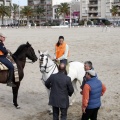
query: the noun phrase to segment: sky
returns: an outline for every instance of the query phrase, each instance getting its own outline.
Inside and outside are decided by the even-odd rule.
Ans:
[[[27,5],[27,0],[12,0],[12,2],[18,4],[18,2],[20,6],[23,6]]]
[[[19,2],[20,6],[24,6],[27,5],[27,0],[12,0],[12,2],[18,4]],[[58,4],[62,2],[69,2],[73,0],[53,0],[53,4]]]

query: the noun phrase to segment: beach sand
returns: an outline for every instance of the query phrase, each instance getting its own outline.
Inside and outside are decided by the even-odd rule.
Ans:
[[[93,27],[91,28],[82,27],[80,28],[73,28],[69,29],[67,28],[62,29],[38,28],[18,28],[20,29],[10,28],[6,29],[4,28],[0,29],[0,32],[4,33],[7,36],[5,44],[7,48],[9,48],[13,53],[17,49],[19,45],[26,43],[28,41],[31,43],[38,57],[38,50],[43,51],[49,50],[49,54],[53,56],[55,43],[57,42],[59,35],[63,35],[70,48],[70,56],[69,61],[77,61],[84,62],[88,60],[92,61],[94,68],[98,75],[98,78],[106,85],[107,89],[106,93],[102,98],[102,105],[98,115],[98,120],[120,120],[120,79],[119,81],[120,75],[120,28],[109,28],[111,30],[102,32],[102,28]],[[12,104],[12,93],[11,88],[6,86],[7,85],[0,84],[0,120],[52,120],[52,115],[49,115],[47,111],[48,107],[48,98],[46,90],[41,80],[41,75],[39,67],[39,63],[38,61],[32,64],[28,63],[27,62],[24,71],[25,75],[20,87],[19,92],[18,102],[21,107],[18,111]],[[81,96],[79,93],[80,92],[79,85],[78,83],[78,89],[79,89],[77,96],[77,102],[70,107],[68,114],[68,120],[80,120],[82,114],[81,109]]]

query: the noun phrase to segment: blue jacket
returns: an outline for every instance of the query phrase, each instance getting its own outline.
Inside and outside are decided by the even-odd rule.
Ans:
[[[5,56],[9,53],[8,52],[3,43],[1,41],[0,43],[0,51],[2,51],[3,55],[0,55],[0,57],[7,57]]]
[[[101,100],[102,88],[102,84],[100,80],[99,80],[95,77],[92,78],[85,83],[88,84],[90,86],[91,90],[89,94],[89,100],[88,104],[87,109],[92,109],[97,108],[101,106]]]

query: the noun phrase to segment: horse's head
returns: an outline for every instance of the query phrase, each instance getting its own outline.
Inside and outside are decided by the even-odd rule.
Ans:
[[[33,61],[31,62],[33,62],[37,61],[37,57],[32,46],[27,42],[26,45],[27,50],[26,53],[26,57],[31,60]]]
[[[34,51],[34,50],[31,45],[27,42],[26,44],[20,45],[16,52],[15,51],[14,56],[18,59],[22,60],[26,59],[26,57],[31,60],[33,61],[31,62],[33,62],[37,61],[37,57]]]
[[[49,62],[50,55],[48,53],[48,51],[47,51],[43,53],[40,51],[38,51],[39,55],[39,60],[40,70],[41,72],[45,72],[48,64]]]

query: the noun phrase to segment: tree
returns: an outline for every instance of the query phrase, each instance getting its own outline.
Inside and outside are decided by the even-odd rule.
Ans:
[[[58,7],[56,10],[56,15],[55,15],[58,20],[60,16],[60,12]]]
[[[112,6],[112,9],[110,11],[112,14],[112,16],[116,16],[118,14],[118,10],[117,6]]]
[[[41,8],[42,7],[37,7],[35,10],[35,15],[36,13],[39,17],[39,25],[41,22],[41,16],[44,16],[45,9]]]
[[[29,6],[25,6],[21,11],[21,12],[23,15],[24,16],[28,17],[27,18],[27,25],[29,22],[29,17],[32,16],[33,12],[33,9]]]
[[[59,16],[60,15],[62,15],[64,20],[64,25],[65,23],[65,16],[70,14],[70,8],[68,3],[61,3],[58,7]]]
[[[2,19],[2,23],[3,25],[4,18],[5,16],[9,16],[10,18],[11,14],[11,11],[9,6],[5,6],[1,4],[0,9],[0,16]]]
[[[116,15],[118,14],[118,10],[117,6],[112,6],[112,9],[110,11],[111,13],[114,18],[114,20],[115,20]],[[114,21],[114,22],[115,22],[115,21]]]
[[[11,11],[12,11],[14,15],[13,16],[14,20],[16,20],[16,16],[19,11],[19,5],[15,4],[14,3],[12,7],[11,5]]]

